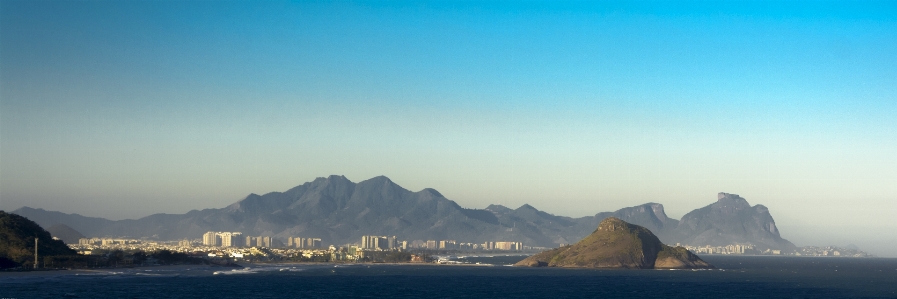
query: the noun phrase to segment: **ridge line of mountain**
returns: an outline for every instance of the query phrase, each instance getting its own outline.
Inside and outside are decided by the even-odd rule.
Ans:
[[[550,214],[525,203],[516,209],[494,204],[482,209],[466,209],[429,187],[412,193],[383,175],[355,183],[342,176],[332,175],[328,177],[320,177],[282,192],[271,192],[261,195],[252,193],[240,200],[225,207],[190,211],[183,214],[169,214],[159,213],[136,219],[115,220],[23,207],[14,211],[46,227],[62,223],[90,237],[113,236],[143,237],[158,239],[197,239],[206,231],[240,231],[248,235],[270,235],[279,238],[294,236],[317,236],[332,244],[354,243],[363,235],[396,235],[408,240],[454,239],[464,243],[502,240],[523,242],[533,246],[554,247],[560,244],[571,244],[590,234],[601,220],[611,216],[648,228],[666,244],[723,245],[738,243],[752,243],[760,249],[794,250],[795,246],[781,237],[767,208],[762,205],[750,206],[746,200],[735,194],[719,193],[716,202],[688,213],[678,220],[667,217],[662,204],[651,202],[610,212],[599,212],[594,215],[575,218]]]

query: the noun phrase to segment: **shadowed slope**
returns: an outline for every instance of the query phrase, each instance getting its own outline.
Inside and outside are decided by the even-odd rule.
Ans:
[[[77,253],[65,245],[62,241],[52,239],[50,233],[43,229],[36,223],[22,216],[16,214],[0,211],[0,262],[11,261],[17,264],[26,264],[33,260],[35,238],[39,239],[38,246],[38,254],[41,256],[71,256]]]
[[[46,229],[52,236],[58,238],[67,244],[78,244],[79,239],[86,237],[84,235],[68,226],[63,224],[56,224]]]

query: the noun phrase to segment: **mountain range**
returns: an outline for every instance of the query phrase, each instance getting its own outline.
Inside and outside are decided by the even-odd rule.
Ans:
[[[746,200],[735,194],[719,193],[716,202],[690,212],[678,220],[667,217],[662,204],[649,203],[579,218],[552,215],[527,204],[515,209],[493,204],[484,209],[467,209],[446,198],[436,190],[428,188],[415,192],[402,188],[383,175],[355,183],[341,175],[316,179],[283,192],[273,192],[262,195],[252,194],[224,208],[195,210],[182,214],[156,214],[141,218],[117,221],[25,207],[12,211],[34,221],[44,227],[62,224],[90,237],[123,237],[167,240],[196,239],[208,231],[238,231],[250,236],[269,235],[281,239],[292,236],[321,238],[325,244],[357,243],[362,235],[394,235],[405,240],[456,240],[460,242],[511,241],[522,242],[528,246],[554,247],[577,242],[593,232],[603,218],[614,217],[647,228],[666,244],[725,245],[736,243],[753,243],[759,250],[774,249],[790,251],[796,248],[792,243],[782,238],[768,209],[761,205],[750,206]]]

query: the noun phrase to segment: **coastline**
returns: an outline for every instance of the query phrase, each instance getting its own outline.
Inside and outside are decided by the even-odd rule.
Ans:
[[[0,272],[0,284],[11,283],[48,282],[80,278],[103,278],[112,276],[123,277],[189,277],[240,274],[280,271],[303,271],[316,269],[339,268],[384,267],[416,267],[439,268],[443,267],[460,268],[501,268],[511,266],[506,264],[472,263],[410,263],[328,263],[306,262],[274,262],[270,263],[241,263],[232,267],[217,265],[168,265],[113,268],[29,271],[15,272]],[[829,257],[825,258],[815,257],[771,256],[742,256],[719,255],[707,257],[709,259],[720,258],[729,259],[731,264],[731,259],[748,261],[752,260],[773,260],[781,258],[790,258],[798,260],[807,260],[846,261],[851,260],[860,261],[879,260],[891,263],[897,260],[893,258],[865,258]],[[729,267],[720,267],[721,270],[745,269],[743,267]],[[819,264],[820,269],[829,270],[825,264]]]
[[[109,268],[75,269],[62,269],[29,271],[0,271],[0,283],[7,282],[11,280],[24,279],[49,278],[69,276],[74,276],[113,275],[129,272],[133,273],[148,272],[173,272],[177,273],[194,270],[211,270],[221,268],[231,268],[215,265],[160,265],[156,266],[139,266],[131,267]]]
[[[0,272],[0,283],[27,280],[59,278],[69,276],[97,276],[126,274],[160,276],[181,274],[210,275],[217,273],[243,271],[244,269],[277,268],[301,266],[305,268],[355,267],[374,266],[431,266],[494,267],[499,267],[504,265],[482,264],[449,264],[427,263],[327,263],[305,262],[279,262],[277,263],[241,263],[234,267],[215,265],[173,265],[143,266],[112,268],[44,270],[34,271],[16,271]]]

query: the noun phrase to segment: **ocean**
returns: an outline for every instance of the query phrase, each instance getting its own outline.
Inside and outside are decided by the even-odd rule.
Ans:
[[[200,267],[154,267],[89,271],[61,271],[36,275],[0,274],[0,298],[340,298],[585,298],[609,297],[638,298],[864,298],[897,298],[897,258],[840,258],[761,256],[702,256],[706,260],[719,268],[712,270],[612,270],[540,268],[524,268],[504,266],[524,257],[493,257],[462,257],[457,260],[481,264],[476,266],[455,265],[317,264],[252,265],[242,268]]]

